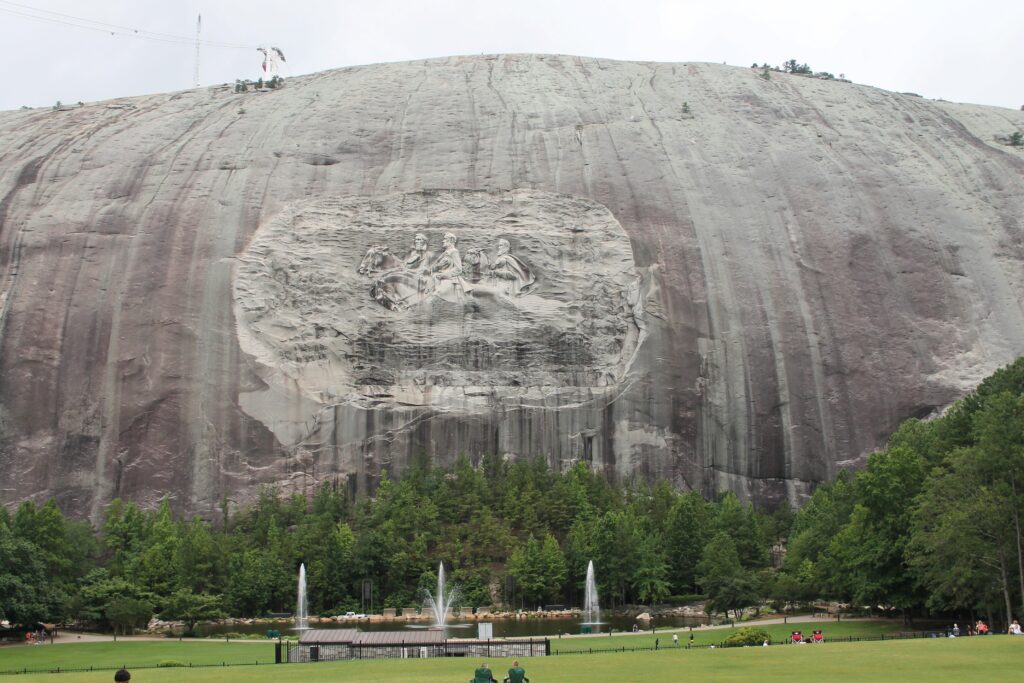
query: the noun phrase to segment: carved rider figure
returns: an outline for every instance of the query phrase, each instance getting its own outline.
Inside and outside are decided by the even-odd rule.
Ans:
[[[437,282],[436,293],[438,297],[450,301],[462,300],[464,293],[464,288],[462,276],[463,268],[461,257],[456,247],[457,236],[449,232],[443,236],[443,251],[434,261],[431,269]]]
[[[502,237],[497,243],[499,252],[489,267],[489,275],[493,279],[495,288],[507,296],[513,297],[525,293],[534,283],[536,279],[529,266],[510,253],[510,242]]]
[[[409,270],[419,273],[424,273],[428,271],[434,258],[434,252],[427,250],[427,237],[422,233],[417,233],[414,237],[413,244],[413,248],[404,260],[404,267]]]

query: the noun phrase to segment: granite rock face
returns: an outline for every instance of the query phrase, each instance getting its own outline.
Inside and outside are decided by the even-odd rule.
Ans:
[[[67,511],[96,518],[115,495],[151,505],[167,494],[178,509],[209,514],[224,498],[243,503],[263,484],[307,491],[327,480],[370,491],[383,470],[396,473],[423,452],[445,464],[461,453],[544,457],[557,468],[582,459],[615,480],[636,476],[711,493],[727,489],[763,504],[799,499],[843,467],[857,466],[905,417],[930,415],[958,398],[989,372],[1024,353],[1024,153],[996,139],[1024,127],[1024,112],[924,100],[849,83],[706,64],[629,63],[558,56],[504,54],[351,68],[292,79],[281,90],[236,94],[225,86],[52,110],[0,114],[0,503],[55,495]]]

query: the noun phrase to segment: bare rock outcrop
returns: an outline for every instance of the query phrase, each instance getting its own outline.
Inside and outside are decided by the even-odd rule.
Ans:
[[[1024,152],[997,139],[1024,127],[1024,112],[925,100],[853,84],[707,64],[632,63],[559,56],[507,55],[453,58],[351,68],[291,79],[279,90],[238,94],[223,86],[57,110],[0,112],[0,503],[55,495],[66,510],[96,518],[115,495],[151,504],[168,495],[177,509],[209,514],[224,499],[245,502],[262,483],[302,491],[331,480],[369,491],[383,471],[398,472],[422,452],[445,464],[459,455],[542,456],[558,468],[583,460],[614,479],[637,475],[707,492],[731,489],[764,504],[799,498],[843,467],[856,466],[903,419],[939,411],[1000,365],[1024,353]]]

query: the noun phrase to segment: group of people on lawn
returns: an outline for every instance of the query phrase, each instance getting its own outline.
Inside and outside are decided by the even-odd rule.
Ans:
[[[968,624],[966,635],[988,635],[990,630],[986,623],[982,620],[978,620],[974,626]],[[1024,635],[1024,633],[1018,620],[1014,619],[1007,629],[1008,635]],[[961,630],[955,622],[949,633],[949,637],[959,637],[961,634]]]

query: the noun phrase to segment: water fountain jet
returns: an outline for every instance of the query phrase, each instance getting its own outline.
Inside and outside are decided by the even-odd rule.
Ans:
[[[295,630],[305,630],[309,629],[308,620],[308,604],[305,566],[303,562],[300,566],[298,582],[298,588],[297,607],[295,619]]]
[[[594,573],[594,566],[592,560],[588,563],[585,586],[584,609],[585,625],[591,625],[600,624],[600,611],[598,593]]]
[[[454,585],[450,587],[446,585],[444,567],[443,563],[439,563],[437,589],[436,594],[431,595],[427,590],[424,605],[432,609],[435,619],[433,627],[443,629],[455,602],[459,595],[458,587]]]

